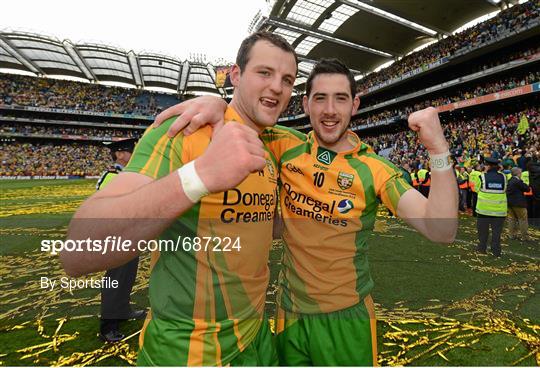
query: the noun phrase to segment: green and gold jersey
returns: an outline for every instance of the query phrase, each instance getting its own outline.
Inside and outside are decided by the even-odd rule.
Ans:
[[[291,312],[306,313],[330,312],[343,309],[359,303],[372,289],[373,283],[369,270],[367,255],[367,239],[373,229],[379,200],[395,213],[400,197],[412,187],[402,178],[402,172],[385,159],[377,155],[352,132],[348,132],[350,142],[355,146],[352,150],[338,153],[320,147],[313,132],[307,135],[279,126],[264,132],[263,139],[279,160],[281,185],[280,192],[280,204],[285,227],[283,237],[286,243],[283,260],[278,301],[281,307]]]
[[[238,186],[226,192],[208,195],[180,217],[159,237],[163,240],[172,240],[176,248],[165,250],[161,248],[160,256],[151,273],[149,295],[153,318],[146,326],[141,352],[144,356],[143,361],[151,364],[180,366],[189,365],[226,365],[248,346],[255,337],[262,323],[269,272],[267,263],[272,239],[272,227],[277,198],[277,166],[268,151],[266,167],[260,172],[251,174]],[[212,130],[206,127],[187,137],[180,134],[170,139],[165,133],[175,119],[170,119],[157,129],[149,128],[139,142],[129,163],[123,171],[141,173],[157,180],[202,155],[210,143]],[[225,116],[225,121],[234,120],[241,122],[240,116],[229,106]]]

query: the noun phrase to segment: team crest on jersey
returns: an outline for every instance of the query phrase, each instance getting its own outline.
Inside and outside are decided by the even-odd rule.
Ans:
[[[354,175],[342,172],[341,173],[340,171],[337,179],[337,183],[342,190],[346,190],[350,188],[352,185],[354,179]]]

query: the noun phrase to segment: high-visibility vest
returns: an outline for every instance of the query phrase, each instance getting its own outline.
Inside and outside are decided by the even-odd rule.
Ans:
[[[468,175],[460,173],[459,172],[458,177],[462,180],[462,184],[459,185],[460,190],[461,189],[465,189],[465,191],[468,187]]]
[[[477,192],[480,185],[480,177],[482,173],[481,172],[474,169],[473,169],[469,175],[469,185],[471,189],[473,192]]]
[[[422,169],[418,170],[418,180],[420,185],[423,186],[430,186],[430,176],[426,181],[426,177],[428,176],[429,171],[425,169]]]
[[[96,190],[99,190],[110,182],[114,177],[118,175],[118,171],[116,170],[112,170],[112,169],[103,173],[96,185]]]
[[[413,187],[417,187],[418,186],[418,182],[416,174],[417,173],[411,172],[411,176],[412,182]]]
[[[485,172],[480,177],[480,184],[478,193],[478,197],[476,209],[477,213],[482,215],[498,217],[506,217],[507,213],[507,204],[506,189],[507,183],[506,176],[501,173],[497,173],[503,176],[503,186],[497,188],[494,184],[486,181]]]
[[[527,185],[529,186],[529,190],[523,194],[526,196],[531,196],[533,195],[532,191],[532,187],[530,187],[529,174],[529,172],[527,171],[523,171],[521,176],[521,180]]]

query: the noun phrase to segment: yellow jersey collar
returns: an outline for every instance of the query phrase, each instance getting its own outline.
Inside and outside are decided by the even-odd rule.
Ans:
[[[242,124],[245,125],[245,122],[241,117],[231,105],[228,105],[224,115],[224,120],[225,122],[233,120]]]
[[[348,150],[340,152],[335,152],[336,154],[340,155],[344,155],[360,151],[363,147],[363,143],[356,133],[349,129],[347,132],[347,137],[354,147]],[[308,133],[308,142],[312,143],[313,152],[317,152],[320,146],[316,135],[313,130]],[[326,148],[320,147],[322,149],[333,152],[332,150]]]

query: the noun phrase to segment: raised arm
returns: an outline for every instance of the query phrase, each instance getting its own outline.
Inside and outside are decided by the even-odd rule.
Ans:
[[[132,242],[131,247],[125,251],[108,249],[107,252],[81,251],[61,251],[59,256],[68,275],[76,276],[112,268],[124,264],[138,255],[137,242],[143,239],[147,240],[156,238],[163,231],[179,216],[193,206],[206,191],[210,193],[221,192],[236,186],[252,172],[260,171],[266,165],[265,152],[256,131],[237,123],[230,123],[225,126],[212,140],[204,154],[198,158],[158,180],[136,173],[122,173],[115,178],[104,188],[86,200],[77,211],[69,225],[67,239],[75,241],[87,239],[104,242],[107,237],[115,236]]]
[[[450,158],[449,147],[442,130],[436,109],[431,107],[411,114],[409,118],[409,127],[418,133],[420,142],[425,146],[431,156],[431,188],[427,199],[417,191],[412,189],[403,194],[398,203],[397,214],[412,226],[429,239],[437,242],[450,243],[454,241],[458,225],[458,194],[455,176]]]

